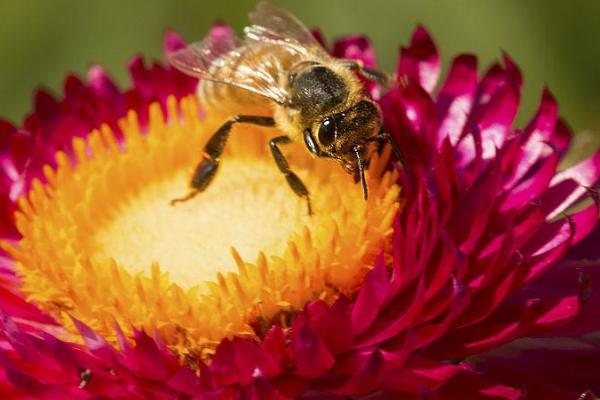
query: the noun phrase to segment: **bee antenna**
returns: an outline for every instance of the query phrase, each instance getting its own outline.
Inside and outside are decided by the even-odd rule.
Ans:
[[[360,179],[364,196],[364,199],[367,200],[368,198],[368,189],[365,177],[364,168],[364,163],[361,157],[361,154],[364,148],[363,146],[357,145],[353,147],[353,148],[357,161]]]

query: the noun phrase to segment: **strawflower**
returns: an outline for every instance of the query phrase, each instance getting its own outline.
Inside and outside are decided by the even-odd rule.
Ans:
[[[538,111],[523,130],[511,127],[518,109],[522,80],[520,71],[507,55],[479,78],[474,55],[456,56],[443,83],[438,84],[440,57],[426,30],[419,26],[399,59],[396,85],[379,99],[387,128],[407,159],[404,169],[391,159],[389,147],[372,156],[368,172],[370,199],[365,203],[359,186],[334,163],[308,158],[302,146],[290,147],[290,160],[313,193],[314,217],[306,215],[305,203],[291,192],[269,158],[265,139],[272,131],[244,126],[231,133],[220,174],[208,191],[189,202],[172,208],[168,201],[182,193],[204,142],[224,120],[204,113],[194,94],[198,81],[157,62],[148,68],[139,56],[129,63],[133,86],[122,92],[99,66],[92,67],[85,81],[69,75],[61,99],[42,91],[35,94],[34,110],[19,127],[0,120],[0,211],[2,243],[0,286],[0,391],[3,399],[295,399],[410,399],[582,399],[600,389],[600,353],[592,335],[600,321],[594,290],[598,207],[595,187],[600,176],[600,153],[559,172],[558,167],[572,136],[549,89],[544,90]],[[337,41],[331,49],[333,56],[360,59],[368,66],[376,65],[368,39],[355,35]],[[185,45],[175,33],[165,35],[167,52]],[[232,35],[226,26],[216,26],[210,35]]]

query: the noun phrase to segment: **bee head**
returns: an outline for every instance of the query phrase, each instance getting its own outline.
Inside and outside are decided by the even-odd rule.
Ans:
[[[381,127],[382,123],[381,113],[379,108],[374,102],[364,99],[359,101],[347,110],[327,116],[318,122],[314,128],[317,133],[316,138],[321,148],[326,151],[341,156],[347,154],[353,154],[355,146],[363,144],[365,140],[377,133]]]
[[[305,129],[304,134],[305,143],[309,151],[318,156],[332,158],[339,162],[346,172],[354,177],[355,181],[361,180],[365,197],[367,199],[367,189],[364,174],[364,162],[366,158],[366,148],[371,138],[377,134],[382,124],[382,119],[379,107],[370,100],[364,99],[359,101],[345,111],[332,114],[314,123],[312,127]],[[313,132],[317,133],[316,137]]]

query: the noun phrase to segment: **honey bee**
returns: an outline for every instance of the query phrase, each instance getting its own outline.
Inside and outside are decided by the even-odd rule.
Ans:
[[[398,158],[402,162],[400,153],[388,134],[382,130],[382,116],[380,108],[365,92],[357,74],[387,87],[392,81],[385,73],[366,67],[356,60],[336,59],[329,55],[306,27],[294,16],[266,2],[261,2],[249,16],[252,24],[244,29],[244,40],[234,37],[210,37],[167,55],[168,60],[174,67],[187,74],[200,78],[198,93],[203,108],[207,113],[230,110],[231,117],[210,137],[203,150],[203,157],[194,171],[190,184],[191,190],[186,196],[172,200],[171,204],[189,200],[205,190],[217,173],[221,156],[233,126],[237,124],[251,124],[279,129],[283,135],[272,138],[269,144],[274,161],[296,195],[307,200],[309,216],[312,212],[308,188],[293,171],[280,149],[281,145],[303,140],[309,152],[314,156],[334,159],[361,184],[365,200],[369,195],[364,173],[368,144],[372,142],[391,143]]]

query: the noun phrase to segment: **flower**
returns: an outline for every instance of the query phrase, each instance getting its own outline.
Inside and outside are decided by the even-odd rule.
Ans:
[[[122,93],[98,66],[91,69],[87,82],[67,77],[64,99],[58,100],[43,92],[36,95],[36,106],[21,130],[6,122],[0,123],[2,246],[0,285],[1,326],[0,339],[0,392],[7,398],[111,398],[172,399],[251,398],[255,399],[394,398],[582,398],[598,388],[598,366],[590,361],[583,379],[539,366],[559,353],[577,367],[583,351],[595,360],[595,342],[580,336],[598,329],[593,284],[597,254],[593,245],[598,209],[595,187],[600,176],[600,153],[558,173],[558,163],[567,150],[571,135],[549,90],[544,91],[538,112],[524,129],[512,129],[522,82],[520,69],[506,56],[479,80],[476,57],[466,54],[455,58],[443,84],[436,91],[441,59],[427,32],[419,26],[399,59],[396,85],[379,99],[387,127],[406,158],[403,170],[388,162],[389,149],[373,155],[369,169],[370,199],[364,204],[358,187],[337,166],[304,157],[302,151],[290,150],[294,165],[314,190],[316,217],[309,218],[301,201],[292,195],[264,154],[265,131],[243,128],[249,134],[233,136],[212,193],[200,195],[201,212],[190,203],[172,209],[167,203],[185,184],[187,166],[193,166],[200,146],[221,122],[211,115],[203,117],[194,95],[196,81],[158,63],[148,70],[139,58],[130,63],[134,88]],[[356,36],[339,40],[332,49],[334,56],[358,58],[371,67],[375,61],[367,38]],[[523,350],[549,341],[538,336],[571,336],[572,348]],[[167,49],[184,45],[176,34],[166,35]],[[225,26],[216,26],[211,35],[232,34]],[[505,370],[516,363],[532,366],[529,370]],[[231,238],[242,232],[239,243],[230,251]],[[265,248],[255,263],[244,261]],[[198,246],[195,234],[211,245]],[[224,269],[201,269],[217,264]],[[593,261],[579,263],[582,255]]]

